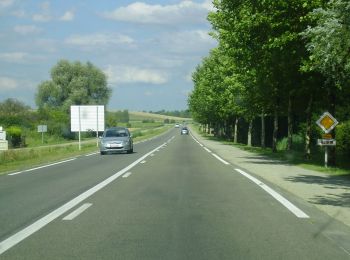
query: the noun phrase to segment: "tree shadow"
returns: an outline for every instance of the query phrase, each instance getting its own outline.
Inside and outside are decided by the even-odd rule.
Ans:
[[[271,165],[276,165],[291,166],[292,164],[286,161],[281,160],[277,159],[262,155],[252,155],[250,156],[239,156],[236,158],[240,158],[245,159],[245,163],[259,164],[264,165],[262,164]]]
[[[318,195],[313,198],[309,199],[309,202],[314,204],[325,205],[337,206],[346,207],[350,207],[350,178],[343,176],[326,176],[304,175],[288,177],[284,179],[288,181],[295,182],[304,183],[312,185],[320,185],[330,190],[330,191],[334,190],[334,193],[329,193],[322,195]],[[340,189],[346,190],[344,191],[337,192],[335,191]]]
[[[327,194],[327,196],[317,196],[311,199],[309,202],[316,204],[323,205],[330,205],[334,206],[349,207],[350,209],[350,191],[349,193],[335,194]]]

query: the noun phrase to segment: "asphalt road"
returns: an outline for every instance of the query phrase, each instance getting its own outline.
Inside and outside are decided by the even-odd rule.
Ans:
[[[115,154],[103,156],[97,154],[78,157],[73,160],[35,170],[0,177],[0,259],[350,259],[348,251],[335,240],[323,235],[323,230],[327,228],[327,218],[320,212],[287,193],[270,184],[262,183],[247,172],[227,163],[189,136],[181,136],[177,128],[166,134],[149,141],[135,145],[135,154]],[[332,222],[333,233],[350,231],[345,225]]]

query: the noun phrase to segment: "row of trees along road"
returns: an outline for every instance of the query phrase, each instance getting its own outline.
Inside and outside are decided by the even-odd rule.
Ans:
[[[218,40],[218,47],[211,50],[208,56],[204,58],[193,74],[194,89],[188,101],[193,118],[208,128],[214,128],[216,134],[230,137],[232,132],[236,143],[241,123],[247,123],[247,144],[252,146],[252,131],[259,132],[259,143],[263,148],[268,142],[276,152],[278,138],[283,137],[280,130],[285,129],[287,140],[287,149],[292,149],[293,132],[303,136],[305,156],[310,157],[312,141],[317,135],[314,123],[324,111],[329,111],[342,123],[336,130],[349,129],[350,65],[350,2],[346,0],[333,0],[329,1],[315,0],[266,0],[262,1],[248,0],[214,0],[215,10],[209,14],[208,18],[213,28],[211,35]],[[343,147],[350,134],[342,131],[343,140],[337,140],[339,147]],[[271,135],[267,130],[271,124]],[[348,143],[345,150],[350,151]]]

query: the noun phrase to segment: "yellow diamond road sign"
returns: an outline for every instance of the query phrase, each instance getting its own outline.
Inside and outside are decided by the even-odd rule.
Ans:
[[[338,123],[338,122],[330,113],[326,112],[319,118],[319,119],[316,123],[321,127],[326,134],[331,132],[335,127]]]

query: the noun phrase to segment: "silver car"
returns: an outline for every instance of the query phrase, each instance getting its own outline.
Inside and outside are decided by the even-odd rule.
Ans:
[[[121,127],[112,127],[114,128],[109,128],[105,130],[99,141],[100,154],[103,155],[109,152],[122,152],[133,153],[133,144],[132,135],[127,128]]]

